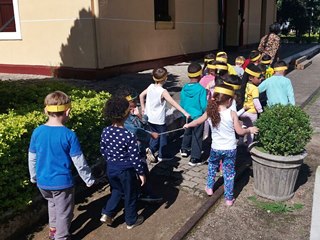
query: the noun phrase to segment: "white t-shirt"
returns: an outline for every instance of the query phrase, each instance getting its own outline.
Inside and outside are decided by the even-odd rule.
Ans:
[[[221,150],[231,150],[236,149],[236,142],[235,131],[233,121],[231,114],[232,110],[229,108],[220,112],[220,116],[221,120],[217,127],[213,127],[212,124],[211,119],[209,119],[209,123],[211,128],[211,132],[212,142],[211,147],[212,149]]]
[[[165,116],[166,116],[165,112],[166,106],[166,102],[162,97],[162,95],[165,89],[160,85],[152,84],[151,83],[147,89],[147,90],[145,113],[148,117],[148,122],[155,124],[161,125],[165,124]]]

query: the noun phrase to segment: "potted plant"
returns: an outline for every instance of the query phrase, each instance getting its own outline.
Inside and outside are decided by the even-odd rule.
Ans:
[[[257,137],[257,141],[250,150],[253,161],[254,191],[260,196],[277,201],[284,201],[293,197],[295,184],[297,179],[300,167],[303,163],[303,159],[307,156],[305,149],[306,144],[311,140],[312,133],[312,129],[309,117],[300,107],[289,105],[277,105],[267,107],[256,122],[256,126],[260,129]]]

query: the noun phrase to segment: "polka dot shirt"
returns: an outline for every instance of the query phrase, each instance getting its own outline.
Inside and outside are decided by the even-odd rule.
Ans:
[[[105,159],[107,161],[108,167],[121,170],[122,169],[134,168],[139,174],[143,174],[143,168],[142,161],[139,155],[139,151],[137,141],[133,134],[124,128],[120,128],[112,126],[107,126],[103,131],[101,136],[100,149],[102,155]]]

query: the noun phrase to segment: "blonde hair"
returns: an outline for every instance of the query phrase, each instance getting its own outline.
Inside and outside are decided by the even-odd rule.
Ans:
[[[71,103],[71,100],[69,96],[63,92],[61,91],[56,91],[49,94],[45,97],[44,104],[46,106],[54,106],[65,105]],[[57,115],[55,116],[61,115],[65,112],[64,111],[54,112],[55,113],[47,111],[50,116]]]
[[[242,56],[238,56],[235,60],[235,64],[238,65],[236,64],[241,64],[241,65],[245,62],[245,58]]]

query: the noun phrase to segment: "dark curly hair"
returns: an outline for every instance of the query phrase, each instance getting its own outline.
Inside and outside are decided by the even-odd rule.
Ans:
[[[105,104],[103,112],[106,120],[110,120],[113,123],[115,123],[123,121],[128,117],[129,111],[128,112],[129,106],[129,102],[122,96],[112,96]]]
[[[215,127],[219,124],[221,120],[219,110],[219,105],[223,105],[224,104],[232,98],[233,97],[225,94],[214,92],[213,96],[208,102],[207,110],[207,115],[211,120],[212,126]],[[225,84],[219,84],[221,85],[216,85],[216,87],[221,87],[226,89],[233,90],[233,87],[229,86]]]

